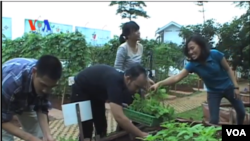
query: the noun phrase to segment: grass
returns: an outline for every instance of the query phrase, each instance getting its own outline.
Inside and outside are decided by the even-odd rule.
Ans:
[[[190,110],[180,113],[176,114],[177,117],[188,119],[194,119],[192,120],[202,121],[203,119],[203,111],[202,106],[200,106],[194,109]]]

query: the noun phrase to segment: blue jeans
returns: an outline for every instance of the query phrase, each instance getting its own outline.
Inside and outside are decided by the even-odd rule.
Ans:
[[[235,99],[234,96],[234,89],[230,88],[231,89],[226,89],[225,91],[215,92],[208,92],[208,104],[210,116],[210,123],[213,124],[218,124],[219,122],[219,118],[220,104],[223,97],[227,99],[231,103],[237,114],[237,123],[238,125],[242,125],[244,122],[245,114],[245,110],[243,102],[239,99]]]

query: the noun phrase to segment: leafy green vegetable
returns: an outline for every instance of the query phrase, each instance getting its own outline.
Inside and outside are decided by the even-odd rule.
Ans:
[[[170,121],[172,122],[166,122],[162,124],[162,126],[164,129],[158,132],[154,135],[150,135],[144,139],[141,140],[148,141],[220,141],[222,140],[221,135],[217,134],[219,133],[217,132],[221,130],[221,127],[213,127],[215,126],[206,127],[201,124],[199,124],[192,126],[193,125],[186,123],[182,123],[176,122]]]
[[[163,119],[163,121],[165,121],[173,119],[174,112],[174,108],[170,106],[167,105],[167,107],[163,102],[162,104],[159,100],[158,94],[152,94],[148,97],[144,99],[145,98],[140,98],[142,97],[138,94],[135,94],[133,103],[128,107],[130,109],[139,112],[147,114],[153,116],[157,118]],[[161,89],[159,92],[162,94],[167,92],[166,91],[166,90]]]

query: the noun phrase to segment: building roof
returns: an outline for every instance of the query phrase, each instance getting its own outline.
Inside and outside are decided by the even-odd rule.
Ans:
[[[183,26],[175,22],[172,21],[170,22],[161,28],[158,28],[156,32],[156,34],[157,34],[164,30],[170,26],[173,25],[180,28]]]

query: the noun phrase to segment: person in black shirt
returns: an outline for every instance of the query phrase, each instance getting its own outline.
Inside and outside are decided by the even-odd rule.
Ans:
[[[110,66],[106,65],[96,65],[89,67],[85,69],[75,76],[74,81],[75,81],[72,87],[72,94],[71,98],[72,102],[77,102],[90,100],[91,104],[93,119],[88,121],[82,122],[83,132],[85,140],[91,140],[93,131],[93,124],[94,122],[96,133],[101,137],[106,136],[107,130],[107,123],[105,113],[105,103],[109,102],[111,111],[115,119],[122,128],[138,137],[144,137],[149,134],[143,132],[133,125],[128,118],[124,115],[123,110],[123,104],[131,104],[132,96],[136,92],[144,87],[147,82],[147,73],[145,69],[139,64],[135,64],[128,69],[124,71],[118,70]]]

